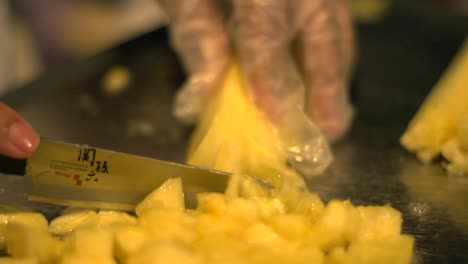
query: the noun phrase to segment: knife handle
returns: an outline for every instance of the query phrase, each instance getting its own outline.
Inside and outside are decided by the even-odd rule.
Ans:
[[[3,156],[0,155],[0,173],[12,175],[17,175],[21,176],[25,175],[27,159],[15,159]]]

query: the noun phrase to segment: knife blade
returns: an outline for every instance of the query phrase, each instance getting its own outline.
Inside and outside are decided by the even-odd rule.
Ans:
[[[180,177],[183,183],[186,202],[193,203],[195,193],[206,191],[215,192],[223,192],[227,184],[229,177],[228,173],[213,170],[204,168],[122,153],[83,145],[66,143],[45,138],[41,138],[38,148],[32,156],[27,160],[26,175],[29,186],[29,191],[28,195],[30,200],[68,206],[83,207],[90,207],[120,210],[133,210],[138,203],[147,195],[169,178]]]

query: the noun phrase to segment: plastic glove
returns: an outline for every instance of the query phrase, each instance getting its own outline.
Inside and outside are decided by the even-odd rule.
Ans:
[[[31,155],[37,147],[39,143],[39,136],[29,124],[17,113],[5,104],[0,103],[0,154],[15,158],[25,158]]]
[[[210,96],[219,87],[234,49],[240,58],[244,74],[252,88],[251,95],[258,107],[264,111],[282,135],[291,154],[291,162],[301,171],[324,166],[331,158],[326,141],[308,117],[310,117],[330,140],[336,140],[344,134],[351,121],[353,111],[348,99],[347,86],[353,59],[353,36],[351,22],[344,0],[239,0],[226,2],[214,0],[163,0],[163,5],[166,9],[170,18],[171,38],[173,45],[181,56],[184,65],[190,77],[176,98],[175,113],[179,118],[189,123],[195,122]],[[233,39],[233,46],[229,42],[229,38]]]

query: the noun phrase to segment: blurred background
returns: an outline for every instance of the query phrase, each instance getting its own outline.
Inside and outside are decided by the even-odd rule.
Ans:
[[[80,58],[90,56],[125,41],[164,25],[167,21],[165,15],[154,0],[45,0],[39,1],[17,0],[1,0],[0,8],[0,96],[14,87],[18,87],[36,78],[49,68],[58,66]],[[404,6],[407,10],[415,9],[419,13],[425,13],[437,16],[437,9],[442,13],[450,12],[457,15],[468,15],[468,0],[348,0],[357,23],[368,24],[379,23],[394,6]]]

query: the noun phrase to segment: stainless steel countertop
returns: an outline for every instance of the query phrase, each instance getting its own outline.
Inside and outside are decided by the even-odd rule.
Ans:
[[[468,192],[468,178],[447,177],[440,165],[423,165],[399,146],[398,139],[408,122],[429,90],[447,65],[468,31],[432,29],[401,13],[390,16],[382,25],[359,25],[359,49],[360,59],[353,84],[353,95],[357,109],[357,118],[349,135],[334,147],[335,161],[325,174],[308,181],[311,190],[317,192],[327,201],[331,199],[350,199],[355,205],[390,205],[403,212],[403,231],[416,237],[416,258],[418,263],[468,263]],[[95,57],[57,68],[39,80],[4,97],[3,100],[15,108],[29,120],[43,136],[174,161],[183,161],[186,144],[191,130],[178,123],[170,113],[171,104],[174,93],[184,77],[176,58],[168,45],[165,30],[158,30]],[[107,96],[102,90],[101,80],[107,71],[114,65],[122,65],[128,68],[132,75],[131,84],[122,95],[114,97]],[[0,202],[25,203],[25,187],[22,177],[4,175],[0,180]],[[33,204],[28,204],[40,208],[50,216],[56,214],[58,207]],[[0,163],[0,168],[9,164]]]

